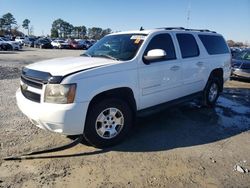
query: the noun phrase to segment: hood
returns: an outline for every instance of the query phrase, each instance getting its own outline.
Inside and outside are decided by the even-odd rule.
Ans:
[[[233,59],[232,62],[232,67],[234,68],[249,69],[250,69],[250,61],[246,60],[241,60]]]
[[[107,65],[117,63],[117,61],[109,59],[88,57],[78,56],[80,57],[73,57],[59,58],[43,61],[25,66],[29,69],[31,69],[44,72],[49,72],[51,75],[56,76],[64,76],[71,73],[79,71],[93,68]]]

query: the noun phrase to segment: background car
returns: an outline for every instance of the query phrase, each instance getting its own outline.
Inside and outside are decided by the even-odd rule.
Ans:
[[[35,41],[34,42],[34,47],[37,48],[52,49],[53,47],[51,44],[50,40],[49,40],[45,38],[40,38]]]
[[[21,48],[21,47],[20,43],[15,41],[11,41],[5,38],[1,37],[0,36],[0,41],[3,42],[8,43],[10,46],[11,44],[12,50],[20,50]]]
[[[66,49],[70,48],[70,47],[69,43],[68,43],[63,40],[55,39],[57,40],[52,41],[51,44],[53,47],[53,48]]]
[[[232,73],[231,77],[235,77],[239,78],[250,79],[250,49],[246,50],[245,50],[239,53],[234,57],[233,56],[232,63]]]
[[[80,46],[80,49],[87,50],[88,49],[93,45],[92,42],[91,42],[87,40],[82,39],[78,40],[75,41],[77,41],[79,46]]]
[[[24,46],[33,47],[34,47],[34,42],[38,39],[34,37],[26,37],[23,42],[24,42]]]
[[[20,43],[20,45],[23,45],[24,43],[24,39],[26,38],[22,37],[19,36],[15,38],[15,41]]]
[[[0,41],[0,51],[6,51],[13,50],[13,49],[12,45],[9,44],[5,42]]]
[[[83,49],[81,45],[78,41],[72,39],[68,39],[70,40],[67,40],[67,42],[69,45],[71,49]]]

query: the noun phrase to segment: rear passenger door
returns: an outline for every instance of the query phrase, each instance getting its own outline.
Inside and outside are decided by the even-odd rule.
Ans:
[[[176,49],[173,42],[171,34],[166,33],[158,34],[153,37],[148,44],[143,54],[144,57],[150,50],[157,49],[161,49],[165,51],[167,55],[165,59],[154,62],[147,64],[141,58],[139,65],[139,74],[140,100],[140,109],[146,108],[152,106],[172,100],[180,97],[181,93],[181,87],[182,83],[181,78],[182,78],[181,73],[181,63],[177,60],[176,53]]]
[[[196,40],[194,35],[190,33],[177,33],[176,36],[179,46],[181,55],[182,67],[182,79],[183,83],[182,92],[186,95],[192,94],[202,90],[204,85],[204,74],[206,70],[205,66],[206,66],[201,57],[199,48]]]

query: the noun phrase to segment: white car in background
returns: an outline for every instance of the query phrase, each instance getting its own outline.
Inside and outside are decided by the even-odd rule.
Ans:
[[[63,40],[55,40],[51,42],[51,45],[55,48],[63,49],[68,48],[70,48],[70,45],[68,43]]]
[[[16,37],[15,41],[20,43],[20,45],[23,45],[24,43],[24,39],[26,38],[22,37]]]
[[[9,41],[9,40],[2,37],[0,37],[0,42],[2,42],[10,44],[12,46],[12,50],[20,50],[21,48],[20,43],[15,41]]]

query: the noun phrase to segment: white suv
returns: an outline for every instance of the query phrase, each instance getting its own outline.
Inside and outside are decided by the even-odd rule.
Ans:
[[[207,30],[195,30],[180,28],[161,28],[150,30],[139,30],[110,34],[99,41],[81,56],[53,59],[29,65],[23,68],[21,78],[21,86],[16,93],[17,103],[22,112],[36,125],[44,129],[68,135],[83,134],[87,141],[97,147],[106,147],[117,143],[125,137],[132,126],[136,115],[152,107],[181,101],[201,95],[203,104],[207,106],[213,106],[223,88],[223,83],[229,78],[231,71],[230,67],[231,57],[229,49],[224,39],[220,34]]]

